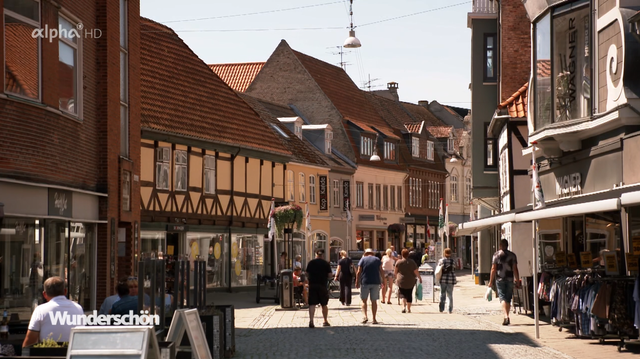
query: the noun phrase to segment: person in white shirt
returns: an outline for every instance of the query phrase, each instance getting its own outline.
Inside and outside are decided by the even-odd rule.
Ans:
[[[387,284],[382,287],[382,298],[381,303],[384,304],[385,302],[385,295],[388,289],[387,304],[391,304],[390,299],[393,288],[394,278],[394,266],[396,261],[393,256],[393,252],[391,248],[386,250],[386,255],[382,259],[382,268],[385,274],[384,278],[382,278],[383,284]]]
[[[80,305],[70,300],[65,297],[66,293],[65,283],[63,279],[59,277],[50,277],[44,283],[44,288],[43,295],[48,302],[38,306],[32,314],[25,339],[23,343],[23,347],[29,346],[50,337],[52,339],[59,342],[68,342],[70,338],[70,331],[77,324],[67,324],[70,318],[66,318],[60,322],[54,324],[51,317],[57,313],[74,317],[77,315],[83,315],[84,311]]]

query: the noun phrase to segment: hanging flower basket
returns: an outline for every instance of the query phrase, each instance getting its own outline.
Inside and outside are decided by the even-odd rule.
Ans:
[[[405,226],[401,224],[397,223],[388,226],[388,230],[389,234],[400,234],[404,232],[405,232]]]
[[[275,221],[276,227],[276,231],[278,235],[282,235],[284,229],[286,225],[295,223],[298,230],[302,227],[303,217],[304,217],[303,212],[301,207],[297,205],[289,205],[275,208],[272,215]]]

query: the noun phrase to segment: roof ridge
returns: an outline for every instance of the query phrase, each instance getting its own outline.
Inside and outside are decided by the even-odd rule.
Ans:
[[[527,81],[522,87],[509,97],[509,98],[498,105],[498,109],[502,109],[506,107],[527,91],[529,83]]]
[[[264,64],[267,62],[265,61],[255,61],[251,62],[244,62],[226,63],[216,63],[208,64],[208,66],[222,66],[235,65],[254,64]]]

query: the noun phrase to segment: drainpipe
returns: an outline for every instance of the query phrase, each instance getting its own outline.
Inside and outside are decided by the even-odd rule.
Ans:
[[[234,215],[235,199],[235,185],[234,187],[235,179],[235,161],[241,149],[237,149],[239,150],[232,156],[231,167],[231,193],[230,200],[232,205],[231,209],[231,214],[230,223],[228,227],[229,239],[228,261],[229,265],[229,275],[228,288],[227,290],[230,294],[232,291],[232,286],[231,282],[233,268],[231,268],[232,257],[231,253],[232,243],[232,232],[231,228],[233,224]],[[247,175],[245,172],[245,176]]]

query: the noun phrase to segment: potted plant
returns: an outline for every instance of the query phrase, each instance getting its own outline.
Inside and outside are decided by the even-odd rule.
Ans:
[[[31,356],[54,357],[67,357],[68,342],[59,342],[55,340],[51,339],[51,334],[47,338],[40,342],[31,346],[26,347],[22,349],[22,356]],[[59,336],[58,340],[61,338]]]
[[[291,224],[295,223],[298,230],[301,228],[303,220],[304,215],[301,207],[296,204],[291,205],[276,207],[272,214],[272,216],[275,220],[277,234],[282,235],[285,225]]]
[[[404,232],[405,230],[405,226],[399,223],[397,223],[388,226],[388,231],[390,235],[400,234]]]

